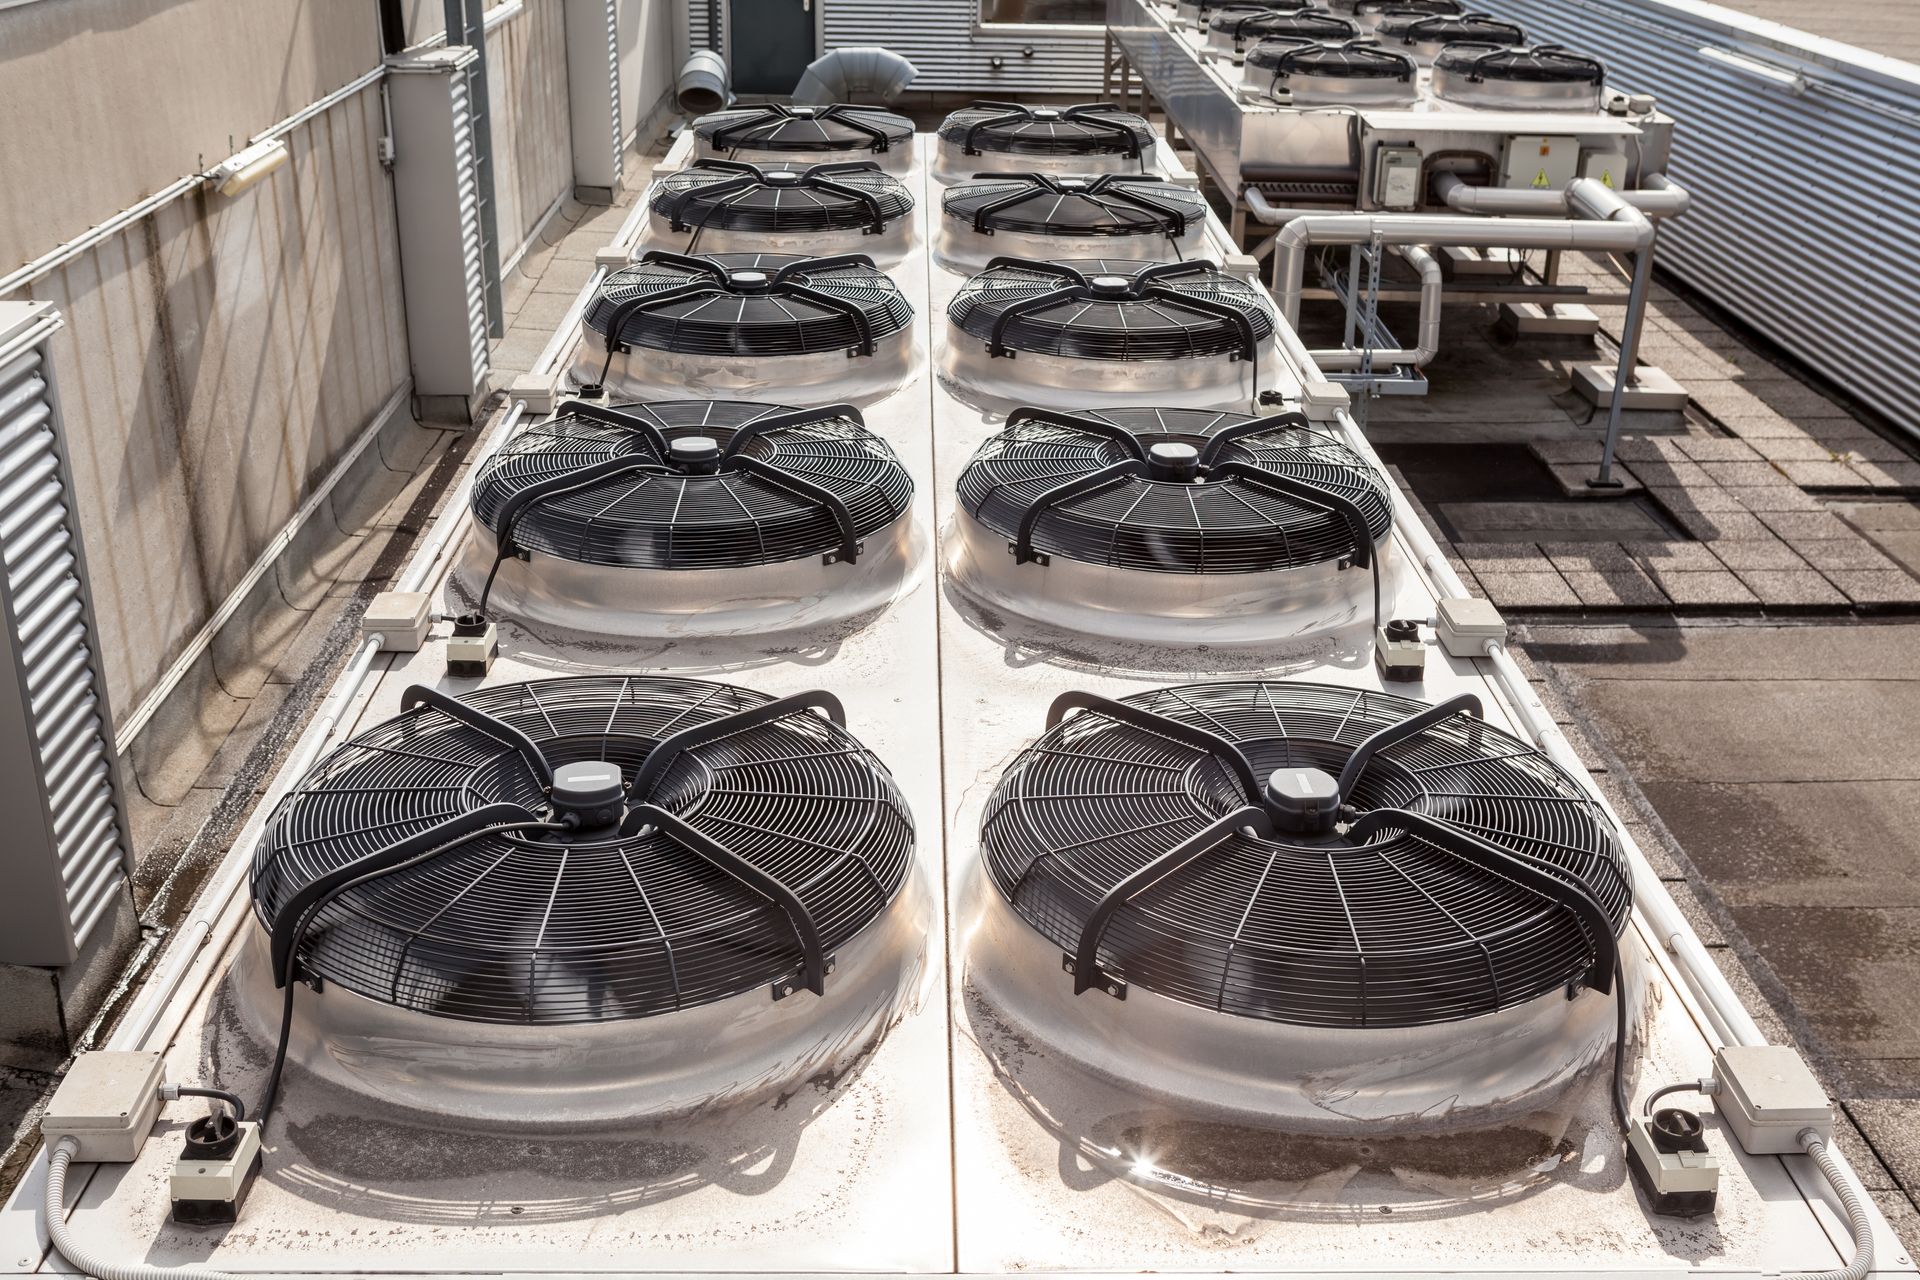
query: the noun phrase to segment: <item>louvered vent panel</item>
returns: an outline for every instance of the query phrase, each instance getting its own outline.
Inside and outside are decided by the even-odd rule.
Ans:
[[[456,75],[451,84],[455,163],[458,175],[462,262],[468,293],[468,315],[474,385],[484,387],[490,362],[486,305],[486,273],[483,217],[475,160],[475,140],[472,124],[471,79]]]
[[[33,805],[10,822],[6,854],[10,891],[0,902],[0,961],[57,965],[71,959],[123,892],[128,851],[98,673],[98,662],[71,495],[58,437],[57,405],[49,379],[45,341],[57,326],[42,307],[11,345],[0,339],[0,576],[16,690],[5,699],[9,712],[0,727],[24,740],[6,744],[7,757],[25,765],[9,790],[14,806]]]

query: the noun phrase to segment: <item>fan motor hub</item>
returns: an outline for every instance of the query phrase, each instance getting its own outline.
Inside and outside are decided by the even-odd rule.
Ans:
[[[1302,833],[1323,833],[1333,830],[1342,800],[1337,780],[1323,770],[1309,767],[1283,767],[1270,773],[1264,786],[1264,797],[1276,825],[1287,831]]]
[[[1193,482],[1198,476],[1200,453],[1192,444],[1176,441],[1161,441],[1150,445],[1148,462],[1151,475],[1156,480],[1179,482]]]
[[[1037,121],[1053,121],[1061,118],[1062,113],[1056,109],[1046,108],[1037,108],[1032,111],[1032,118]]]
[[[764,173],[762,177],[766,185],[783,187],[800,185],[802,175],[796,172],[783,170]]]
[[[721,447],[716,439],[702,434],[675,438],[668,445],[668,463],[682,472],[693,474],[707,474],[717,470],[721,459]]]
[[[728,275],[728,283],[735,290],[741,292],[763,292],[771,287],[773,277],[769,272],[749,269],[731,271]]]
[[[1088,279],[1088,286],[1093,294],[1100,297],[1127,297],[1133,293],[1133,281],[1129,277],[1117,275],[1097,275]]]
[[[617,826],[624,815],[625,788],[623,774],[618,766],[604,761],[581,761],[561,765],[555,769],[549,798],[556,818],[576,818],[580,830],[594,830]]]

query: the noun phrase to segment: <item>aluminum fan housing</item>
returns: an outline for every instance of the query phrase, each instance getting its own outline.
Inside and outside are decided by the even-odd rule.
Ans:
[[[1134,261],[995,259],[961,288],[948,307],[947,339],[941,354],[941,372],[957,395],[979,405],[1027,404],[1072,408],[1084,405],[1169,404],[1218,409],[1254,404],[1263,352],[1270,347],[1277,320],[1263,290],[1204,261],[1143,265]]]
[[[625,405],[564,404],[554,418],[522,427],[477,477],[471,498],[477,526],[456,569],[463,591],[493,614],[596,634],[667,636],[785,631],[843,621],[879,609],[909,589],[923,570],[924,544],[909,515],[914,484],[891,449],[848,404],[806,410],[747,401],[672,401]]]
[[[981,270],[996,257],[1007,256],[1047,260],[1098,259],[1146,262],[1185,260],[1204,253],[1207,204],[1196,190],[1152,177],[1111,173],[1087,175],[1013,174],[988,176],[957,183],[946,190],[933,254],[943,267],[963,273]]]
[[[980,103],[949,114],[938,128],[934,177],[947,184],[988,173],[1015,172],[1076,173],[1116,172],[1142,174],[1154,173],[1155,131],[1144,117],[1108,104],[1082,104],[1066,107],[1036,107],[1015,103]]]
[[[776,252],[822,256],[856,253],[893,261],[913,248],[913,197],[900,180],[870,160],[792,167],[704,159],[657,179],[651,190],[648,235],[650,245],[685,252]]]
[[[1212,410],[1135,407],[1064,414],[1025,408],[1012,414],[1005,429],[982,445],[961,475],[947,566],[953,583],[986,605],[1064,629],[1166,644],[1246,644],[1296,640],[1369,619],[1373,573],[1386,574],[1391,548],[1391,500],[1387,482],[1358,454],[1297,416],[1266,418]]]
[[[1469,698],[1439,707],[1361,688],[1272,681],[1179,686],[1114,701],[1076,693],[1056,701],[1045,735],[1010,765],[984,809],[979,866],[966,912],[968,978],[1006,1017],[1098,1073],[1281,1128],[1350,1134],[1474,1128],[1556,1108],[1569,1087],[1612,1048],[1616,998],[1641,1001],[1640,957],[1619,941],[1632,902],[1627,870],[1607,817],[1577,783],[1528,744],[1482,722]],[[1283,793],[1333,796],[1332,826],[1316,830]],[[1327,787],[1294,786],[1310,773]]]
[[[787,167],[855,160],[872,160],[891,173],[904,174],[912,170],[914,159],[912,120],[881,108],[845,104],[797,105],[770,103],[717,112],[697,119],[691,127],[697,140],[697,156]]]
[[[1598,113],[1607,73],[1601,60],[1556,45],[1510,46],[1466,41],[1451,43],[1434,57],[1430,86],[1435,96],[1446,103],[1479,109],[1521,111],[1535,110]]]
[[[722,398],[767,393],[777,396],[804,389],[811,400],[868,403],[892,393],[912,378],[919,362],[912,335],[913,309],[892,279],[863,254],[814,257],[771,253],[683,254],[654,250],[633,265],[608,274],[582,316],[583,334],[570,373],[577,386],[602,386],[611,397],[634,400],[662,399],[691,394]]]
[[[887,770],[846,731],[838,701],[822,691],[776,700],[750,689],[685,679],[604,675],[485,688],[457,699],[414,687],[400,716],[362,733],[323,759],[276,807],[254,854],[251,893],[258,926],[237,977],[242,1013],[257,1032],[277,1029],[282,979],[295,984],[294,1060],[348,1088],[373,1093],[410,1108],[496,1120],[534,1114],[564,1122],[662,1114],[755,1094],[863,1050],[914,995],[925,966],[926,885],[914,855],[914,824]],[[584,770],[614,776],[612,810],[573,808]]]

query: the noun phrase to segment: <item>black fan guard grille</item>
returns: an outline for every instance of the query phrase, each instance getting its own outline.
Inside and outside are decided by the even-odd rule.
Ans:
[[[1460,14],[1419,14],[1390,16],[1378,28],[1380,38],[1406,44],[1468,42],[1501,45],[1518,45],[1525,39],[1524,30],[1517,24],[1482,13]]]
[[[1590,84],[1597,86],[1604,83],[1606,75],[1604,64],[1597,59],[1549,44],[1526,47],[1512,47],[1476,42],[1457,42],[1442,50],[1435,58],[1436,68],[1472,81],[1501,81],[1513,83]]]
[[[1104,423],[1134,438],[1141,454],[1158,441],[1204,447],[1220,433],[1229,433],[1214,458],[1289,478],[1358,506],[1375,542],[1391,528],[1392,508],[1386,482],[1359,454],[1311,427],[1231,412],[1179,408],[1081,410],[1071,416],[1015,412],[1005,429],[982,445],[958,478],[958,498],[967,513],[1009,540],[1018,538],[1023,518],[1038,505],[1043,508],[1031,531],[1032,548],[1046,556],[1133,570],[1172,573],[1245,573],[1294,569],[1342,561],[1354,555],[1353,533],[1339,514],[1306,498],[1256,487],[1230,475],[1209,483],[1170,483],[1142,475],[1124,475],[1092,492],[1049,503],[1050,491],[1136,456],[1122,442],[1092,429]],[[1087,428],[1073,426],[1073,417],[1090,421]]]
[[[477,518],[497,535],[509,499],[533,486],[618,458],[629,458],[652,469],[611,475],[525,507],[511,529],[514,547],[579,563],[649,569],[706,570],[773,564],[836,554],[846,538],[833,510],[782,479],[787,476],[829,492],[847,509],[856,539],[864,539],[897,521],[912,501],[912,480],[887,443],[865,427],[857,411],[846,408],[811,411],[744,401],[673,401],[613,406],[590,417],[566,413],[521,429],[488,464],[474,485],[472,504]],[[714,474],[689,474],[670,469],[642,427],[652,425],[666,441],[692,436],[710,437],[726,449],[737,431],[776,418],[798,422],[752,433],[739,452],[781,472],[775,477],[721,464]],[[608,413],[635,425],[606,421]]]
[[[1155,137],[1151,124],[1143,117],[1108,104],[1083,104],[1057,109],[1010,103],[979,103],[949,114],[938,129],[940,139],[967,152],[1054,157],[1123,156],[1142,159],[1151,152]]]
[[[1418,73],[1418,65],[1409,54],[1383,47],[1370,37],[1333,43],[1311,43],[1278,36],[1274,41],[1255,46],[1245,60],[1250,67],[1275,71],[1275,83],[1288,76],[1297,75],[1315,78],[1414,81]]]
[[[1597,949],[1572,911],[1506,876],[1474,865],[1388,823],[1356,845],[1343,836],[1235,835],[1133,895],[1110,917],[1098,941],[1098,972],[1173,1000],[1237,1016],[1320,1027],[1405,1027],[1463,1020],[1519,1005],[1582,980]],[[1225,757],[1169,735],[1202,730],[1237,745],[1260,779],[1283,765],[1338,772],[1367,736],[1429,708],[1412,698],[1324,685],[1270,682],[1197,685],[1136,694],[1123,705],[1155,714],[1134,725],[1096,708],[1067,715],[1010,766],[987,806],[981,835],[986,866],[998,890],[1030,925],[1072,957],[1098,901],[1127,877],[1250,801]],[[1580,886],[1619,933],[1632,903],[1628,874],[1606,818],[1573,780],[1534,748],[1469,716],[1456,714],[1378,752],[1345,794],[1356,810],[1410,809],[1520,855],[1565,884]]]
[[[878,231],[912,211],[913,197],[899,181],[869,162],[812,166],[794,172],[724,161],[704,160],[659,180],[650,206],[655,215],[669,219],[676,230],[703,228],[775,234],[867,229]]]
[[[803,966],[795,926],[784,912],[661,830],[561,845],[547,833],[489,835],[346,891],[319,909],[299,953],[299,972],[379,1002],[439,1017],[492,1023],[569,1024],[640,1018],[695,1007],[788,980]],[[677,750],[642,796],[785,883],[805,906],[828,956],[881,915],[903,887],[913,855],[913,823],[888,771],[843,728],[814,710],[795,707],[764,724],[750,722],[771,699],[751,690],[685,679],[610,676],[561,679],[484,689],[461,700],[530,736],[552,765],[598,759],[618,766],[629,779],[663,738],[730,717],[712,739]],[[274,810],[253,860],[252,897],[265,926],[301,885],[450,817],[501,799],[541,811],[537,775],[514,747],[433,707],[416,707],[331,752]]]
[[[648,309],[629,312],[621,323],[619,341],[623,346],[701,355],[767,357],[859,351],[865,343],[903,331],[912,321],[912,307],[890,277],[865,259],[852,256],[812,259],[799,255],[767,253],[721,253],[700,255],[700,260],[718,265],[726,275],[701,269],[679,255],[650,253],[641,262],[612,272],[599,287],[585,314],[585,325],[602,339],[619,308],[646,299]],[[740,272],[789,273],[785,282],[747,292],[732,285],[726,277]],[[802,290],[826,297],[805,297]]]
[[[1220,12],[1211,19],[1211,29],[1232,35],[1237,49],[1268,38],[1287,37],[1313,40],[1344,40],[1360,36],[1359,24],[1334,14],[1312,10],[1293,11]]]
[[[783,153],[885,152],[909,142],[915,129],[910,119],[882,109],[841,104],[818,107],[789,107],[779,103],[720,111],[697,119],[692,129],[706,146],[728,154]]]
[[[965,283],[948,307],[948,318],[961,330],[1001,350],[1114,361],[1163,361],[1222,356],[1247,357],[1274,332],[1274,317],[1261,289],[1199,261],[1145,267],[1134,261],[1086,260],[1046,263],[1001,258]],[[1132,282],[1126,296],[1103,296],[1093,291],[1090,283],[1103,277]]]
[[[1099,237],[1176,236],[1204,220],[1208,208],[1203,197],[1184,187],[1140,175],[1110,174],[1083,179],[1019,174],[970,180],[952,187],[943,196],[944,215],[987,233]]]

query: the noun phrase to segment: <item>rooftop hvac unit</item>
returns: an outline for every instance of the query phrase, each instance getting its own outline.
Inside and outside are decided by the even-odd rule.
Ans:
[[[7,891],[0,898],[0,962],[50,966],[67,965],[124,893],[132,845],[125,823],[117,764],[108,736],[105,695],[86,574],[51,369],[50,340],[63,324],[49,303],[0,303],[0,616],[0,797],[12,818],[1,859]]]
[[[416,397],[455,418],[470,419],[473,405],[486,394],[490,360],[486,295],[488,245],[482,218],[483,193],[479,183],[470,69],[478,54],[470,47],[450,46],[388,59],[395,153],[393,167],[409,345]]]

